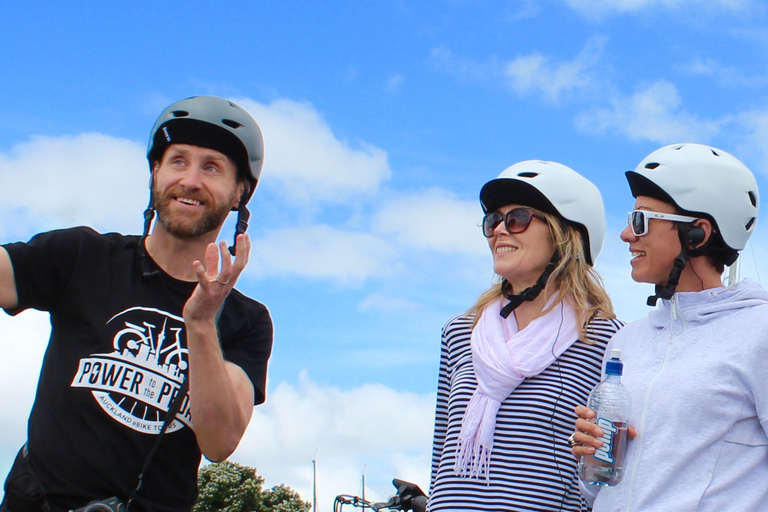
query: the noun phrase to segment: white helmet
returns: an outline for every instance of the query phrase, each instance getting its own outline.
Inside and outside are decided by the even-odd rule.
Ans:
[[[755,228],[759,204],[758,189],[754,175],[744,164],[727,152],[705,145],[688,143],[665,146],[651,153],[634,170],[626,173],[633,196],[647,196],[671,203],[690,213],[707,215],[712,218],[725,244],[732,250],[742,251]]]
[[[480,199],[484,212],[492,211],[508,204],[518,204],[532,207],[544,212],[550,213],[571,222],[581,232],[584,239],[584,252],[589,264],[593,265],[601,250],[605,235],[606,224],[602,196],[595,185],[572,169],[559,163],[539,160],[529,160],[512,165],[502,172],[499,177],[486,183],[481,190]]]

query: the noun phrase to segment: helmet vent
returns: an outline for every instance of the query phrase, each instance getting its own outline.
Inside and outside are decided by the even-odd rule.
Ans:
[[[645,165],[645,169],[651,169],[651,170],[655,169],[660,166],[660,164],[655,162],[653,162]]]
[[[747,223],[744,228],[748,231],[750,230],[755,221],[755,217],[752,217]]]
[[[521,172],[516,176],[528,178],[533,178],[538,176],[540,174],[533,172]]]
[[[750,201],[753,207],[757,207],[757,199],[755,194],[753,191],[749,191],[748,194]]]
[[[187,117],[191,114],[187,111],[181,110],[177,110],[170,113],[176,118],[183,117]]]
[[[718,156],[718,157],[720,156],[714,149],[710,148],[710,150],[714,156]]]
[[[222,119],[222,123],[232,128],[237,129],[242,127],[243,125],[233,120],[227,119]]]

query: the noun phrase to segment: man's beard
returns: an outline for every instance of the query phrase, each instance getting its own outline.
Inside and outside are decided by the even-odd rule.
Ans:
[[[167,232],[179,238],[187,239],[195,238],[219,229],[226,219],[231,210],[230,206],[234,199],[234,195],[220,206],[213,207],[206,201],[205,209],[197,221],[193,222],[191,218],[178,213],[172,215],[170,206],[175,197],[181,193],[176,187],[168,190],[163,194],[153,189],[153,201],[158,217],[158,221]],[[183,193],[183,195],[192,199],[201,200],[196,194]]]

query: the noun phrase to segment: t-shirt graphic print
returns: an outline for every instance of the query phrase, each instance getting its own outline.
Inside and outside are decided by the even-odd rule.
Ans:
[[[114,333],[111,352],[94,354],[82,358],[70,386],[91,389],[94,398],[104,411],[116,421],[137,431],[152,434],[159,433],[170,405],[181,387],[188,364],[188,351],[184,346],[184,322],[182,318],[167,312],[152,308],[132,307],[114,316],[106,324]],[[185,397],[174,421],[169,424],[168,432],[173,432],[186,425],[191,427],[188,398]]]

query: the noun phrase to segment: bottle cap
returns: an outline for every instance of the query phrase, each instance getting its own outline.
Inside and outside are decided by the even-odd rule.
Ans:
[[[621,355],[621,349],[611,349],[611,358],[606,364],[606,368],[605,373],[608,375],[622,375],[623,369],[623,364],[620,359]]]

